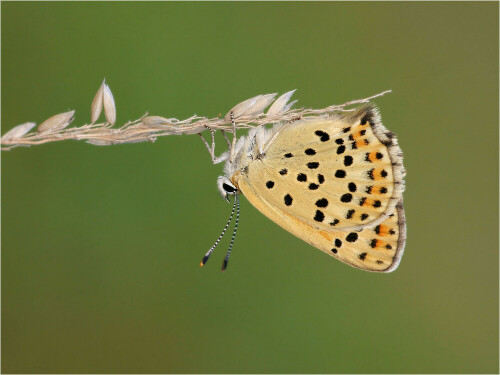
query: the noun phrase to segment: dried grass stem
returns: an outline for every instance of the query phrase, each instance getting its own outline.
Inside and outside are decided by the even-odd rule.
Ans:
[[[223,132],[233,133],[233,125],[226,118],[208,118],[194,115],[184,120],[180,120],[173,118],[165,118],[154,116],[150,117],[146,114],[136,120],[130,121],[118,128],[113,128],[109,122],[94,124],[86,124],[80,127],[62,128],[55,128],[51,130],[41,132],[33,131],[15,138],[5,137],[1,139],[1,150],[9,150],[15,147],[28,146],[67,140],[82,140],[95,145],[108,145],[143,142],[154,142],[158,137],[170,135],[193,134],[200,134],[207,130],[213,132],[219,130]],[[321,109],[286,109],[282,112],[275,113],[269,116],[263,113],[241,116],[235,119],[236,125],[235,129],[245,129],[268,124],[283,123],[300,118],[327,115],[337,111],[351,111],[350,106],[365,103],[392,91],[388,90],[364,99],[350,101],[340,105],[334,105]]]

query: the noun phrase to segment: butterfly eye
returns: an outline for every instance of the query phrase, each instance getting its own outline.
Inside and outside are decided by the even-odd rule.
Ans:
[[[228,193],[233,193],[237,190],[234,187],[229,185],[225,183],[223,183],[222,186],[224,190]]]
[[[228,196],[236,194],[238,190],[231,182],[228,178],[224,176],[220,176],[217,181],[218,189],[220,193],[224,199],[228,200]]]

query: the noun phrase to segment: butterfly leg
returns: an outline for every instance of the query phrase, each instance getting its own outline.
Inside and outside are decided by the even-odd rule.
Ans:
[[[229,149],[231,146],[231,144],[225,132],[226,131],[221,130],[221,132],[225,139],[228,147]]]
[[[205,145],[211,157],[212,161],[213,164],[217,164],[227,160],[227,154],[223,154],[218,157],[215,156],[215,131],[210,128],[206,127],[210,130],[211,136],[211,147],[201,133],[198,133],[198,134]]]

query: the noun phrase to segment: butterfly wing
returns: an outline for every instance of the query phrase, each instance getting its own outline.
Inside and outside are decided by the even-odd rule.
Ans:
[[[402,154],[393,135],[384,128],[374,107],[365,107],[354,114],[329,118],[299,121],[283,128],[270,146],[262,158],[252,161],[243,172],[238,172],[231,178],[251,203],[272,220],[290,232],[324,251],[353,266],[374,271],[392,270],[398,262],[404,246],[404,215],[402,205],[403,179],[405,172],[402,163]],[[342,246],[334,246],[340,242]]]

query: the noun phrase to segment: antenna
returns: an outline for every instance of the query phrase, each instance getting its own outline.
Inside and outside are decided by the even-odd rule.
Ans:
[[[238,195],[236,194],[235,200],[233,204],[232,211],[228,220],[225,226],[220,235],[213,245],[208,251],[200,263],[200,266],[203,266],[208,260],[211,254],[220,241],[224,235],[228,227],[232,220],[235,211],[237,199],[238,199]],[[238,202],[238,217],[239,215],[239,200]],[[233,241],[234,239],[234,234],[233,236]],[[232,241],[231,244],[232,246]]]
[[[231,250],[234,243],[235,238],[238,226],[240,208],[239,203],[239,197],[237,191],[235,194],[235,203],[237,206],[237,214],[235,222],[235,225],[231,241],[227,253],[223,262],[222,269],[223,273],[226,270]],[[233,213],[234,211],[234,204],[233,206]]]

